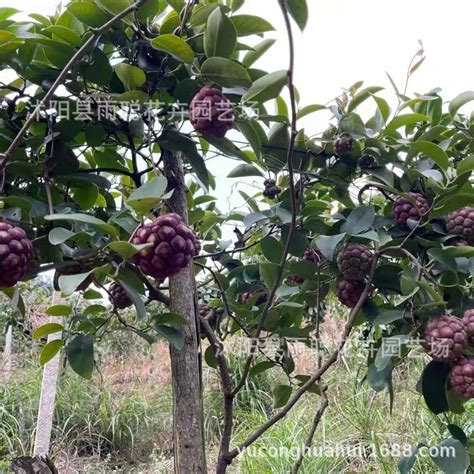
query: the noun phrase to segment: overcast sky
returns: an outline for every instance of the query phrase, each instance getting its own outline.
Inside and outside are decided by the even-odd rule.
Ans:
[[[467,0],[434,1],[430,0],[399,0],[395,1],[365,0],[307,0],[310,7],[310,20],[304,35],[296,32],[296,82],[304,105],[315,103],[325,103],[358,80],[363,80],[366,85],[380,85],[387,88],[387,94],[393,92],[386,76],[386,70],[402,87],[410,59],[419,48],[418,39],[423,41],[427,58],[424,64],[415,74],[410,84],[409,93],[418,92],[423,93],[440,86],[444,99],[451,99],[460,92],[474,88],[474,77],[472,21],[474,17],[474,2]],[[277,0],[247,0],[246,12],[259,14],[272,23],[278,31],[274,35],[279,41],[257,66],[270,71],[286,68],[288,63],[285,33]],[[11,6],[26,12],[53,13],[58,0],[1,0],[1,6]],[[311,134],[321,130],[323,124],[316,116],[305,121],[306,133]],[[220,187],[218,194],[229,191],[229,183],[219,177]],[[212,163],[218,175],[224,176],[221,163]]]

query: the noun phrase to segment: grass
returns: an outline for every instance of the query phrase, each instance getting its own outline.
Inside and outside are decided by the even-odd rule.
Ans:
[[[171,394],[167,348],[163,345],[149,349],[127,336],[100,355],[102,376],[98,375],[90,382],[84,381],[67,370],[61,377],[58,393],[51,453],[62,472],[116,472],[133,473],[172,472],[171,411]],[[364,472],[394,473],[404,452],[384,452],[391,446],[413,447],[424,437],[434,444],[449,436],[448,432],[440,433],[441,421],[429,413],[415,387],[423,366],[419,358],[411,359],[394,372],[395,398],[393,414],[390,413],[388,392],[377,393],[361,382],[364,359],[358,350],[344,354],[344,358],[326,378],[330,405],[314,439],[314,455],[306,457],[300,473]],[[31,357],[24,360],[11,381],[0,388],[0,472],[6,471],[10,457],[31,454],[42,373]],[[318,396],[309,394],[295,408],[286,419],[279,422],[255,443],[259,453],[245,452],[229,470],[233,473],[283,474],[289,472],[294,461],[295,448],[302,446],[319,403]],[[275,368],[251,379],[236,400],[235,411],[236,420],[233,445],[243,440],[274,413],[272,406],[272,390],[275,384],[286,381]],[[209,467],[215,463],[222,426],[222,401],[216,371],[205,370],[205,426],[208,443]],[[471,435],[474,430],[474,404],[470,403],[467,414],[453,416],[451,420]],[[229,353],[229,364],[234,382],[240,379],[244,357],[231,349]],[[429,458],[418,459],[413,472],[420,473],[438,472]],[[336,446],[361,447],[356,456],[328,452]],[[314,360],[303,356],[295,360],[303,371],[309,371]]]

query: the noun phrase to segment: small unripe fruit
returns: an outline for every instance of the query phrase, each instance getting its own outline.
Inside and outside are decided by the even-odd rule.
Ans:
[[[474,208],[468,208],[470,207],[457,210],[449,214],[446,221],[446,226],[449,233],[461,236],[470,243],[474,243]]]
[[[337,265],[339,270],[343,277],[347,280],[363,281],[369,273],[370,271],[374,256],[367,246],[360,244],[349,244],[340,252],[337,258]]]
[[[450,376],[450,380],[454,390],[458,394],[462,397],[468,399],[474,399],[474,358],[462,358],[454,364]]]
[[[350,134],[344,134],[337,138],[333,142],[333,148],[336,155],[340,157],[343,157],[351,153],[354,149],[355,141]]]
[[[354,308],[358,302],[361,297],[365,287],[362,283],[358,281],[344,280],[340,280],[337,284],[336,289],[336,293],[339,300],[342,304],[350,308]]]
[[[399,196],[395,201],[393,207],[393,217],[397,224],[402,228],[407,229],[409,228],[408,221],[410,218],[418,221],[423,219],[428,214],[430,207],[428,202],[421,194],[412,192],[410,194],[416,202],[414,203],[402,196]]]
[[[133,303],[125,289],[120,285],[116,283],[112,283],[109,288],[109,299],[112,304],[118,309],[125,309],[132,306]]]
[[[31,242],[27,237],[25,232],[22,228],[13,226],[0,219],[0,288],[8,288],[13,286],[21,280],[27,275],[31,263],[34,258],[34,250]]]
[[[190,104],[189,111],[190,120],[195,129],[205,136],[212,138],[223,138],[230,129],[232,129],[235,123],[235,114],[231,103],[223,93],[218,89],[207,87],[203,87],[193,99]]]
[[[446,315],[429,322],[425,329],[424,338],[422,345],[426,352],[430,355],[433,360],[447,363],[452,362],[460,358],[463,354],[468,345],[468,337],[465,328],[464,322],[460,319],[456,317]]]
[[[464,313],[463,321],[465,326],[465,328],[467,335],[470,340],[470,344],[474,346],[474,309],[470,309]]]
[[[189,265],[198,251],[198,240],[194,232],[187,226],[179,215],[175,214],[169,214],[159,217],[153,222],[140,227],[135,234],[132,240],[133,245],[148,244],[152,244],[151,246],[143,250],[134,256],[134,261],[140,268],[144,274],[157,278],[164,278],[174,276]]]

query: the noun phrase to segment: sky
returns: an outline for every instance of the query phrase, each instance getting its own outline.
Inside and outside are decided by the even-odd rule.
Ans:
[[[295,27],[296,43],[296,60],[295,81],[300,93],[302,106],[315,103],[326,103],[357,81],[364,80],[364,86],[375,85],[386,87],[386,97],[394,100],[390,83],[386,75],[387,71],[402,90],[409,62],[419,48],[419,40],[423,41],[426,57],[425,62],[412,77],[408,90],[409,94],[426,92],[440,86],[444,100],[450,100],[459,93],[474,88],[474,63],[472,59],[472,19],[474,15],[474,3],[470,0],[399,0],[395,1],[365,0],[307,0],[310,10],[310,20],[303,35]],[[271,33],[278,41],[256,66],[269,71],[286,69],[288,64],[288,51],[281,13],[276,0],[246,0],[245,13],[259,14],[275,26],[277,32]],[[58,0],[1,0],[1,6],[11,6],[26,12],[53,13]],[[229,194],[230,186],[236,182],[226,180],[224,171],[234,166],[213,161],[210,168],[217,173],[219,181],[218,195]],[[321,131],[325,124],[315,115],[306,119],[304,125],[309,135]],[[229,209],[222,205],[221,210],[226,211],[238,204],[236,199],[228,200]]]

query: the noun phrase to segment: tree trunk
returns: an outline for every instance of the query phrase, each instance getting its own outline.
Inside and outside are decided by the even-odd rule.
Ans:
[[[206,472],[205,445],[203,422],[203,406],[199,342],[196,312],[197,303],[196,298],[194,272],[192,265],[170,279],[170,307],[171,311],[181,315],[188,321],[188,325],[183,327],[184,339],[184,347],[179,350],[170,345],[173,393],[173,425],[175,473],[184,474],[197,474]],[[172,153],[165,150],[163,154],[163,161],[165,173],[169,184],[169,188],[174,190],[172,195],[168,202],[169,209],[182,216],[184,220],[188,220],[186,191],[182,159],[180,153]]]
[[[60,352],[44,366],[43,376],[37,421],[34,451],[33,456],[38,456],[45,457],[49,455],[54,412],[58,378],[59,374],[61,353]],[[60,332],[48,335],[48,343],[61,338],[62,334]],[[54,316],[50,322],[63,324],[63,320]],[[53,306],[55,303],[55,293],[53,293]]]
[[[12,352],[13,334],[12,325],[10,324],[7,329],[5,337],[5,345],[3,353],[2,368],[3,376],[3,380],[7,381],[11,378],[12,364]]]

